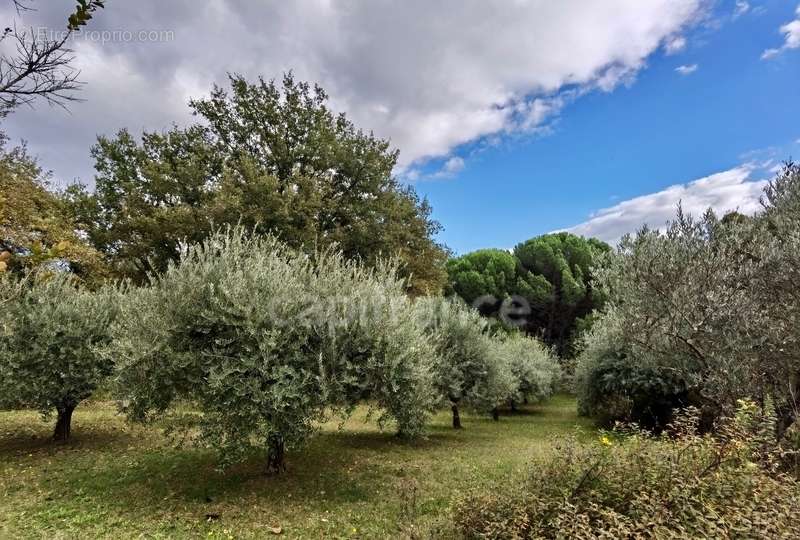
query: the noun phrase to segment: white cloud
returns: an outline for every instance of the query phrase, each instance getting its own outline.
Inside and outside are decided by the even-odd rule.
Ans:
[[[411,0],[399,2],[300,0],[293,2],[256,2],[241,0],[217,0],[213,2],[144,0],[112,3],[91,21],[91,30],[169,29],[175,38],[166,42],[83,42],[76,50],[86,87],[82,94],[87,102],[74,104],[72,116],[41,107],[33,111],[21,110],[6,120],[5,129],[13,136],[27,138],[46,166],[54,168],[58,177],[86,176],[90,168],[87,152],[97,133],[109,133],[121,127],[158,129],[188,120],[185,96],[205,94],[214,82],[224,84],[226,72],[273,78],[292,68],[297,78],[320,82],[330,95],[335,109],[345,111],[358,125],[390,139],[401,152],[401,167],[409,168],[434,158],[447,158],[460,145],[484,138],[538,130],[572,100],[593,89],[607,91],[631,82],[653,52],[682,34],[702,16],[713,0],[467,0],[446,3]],[[24,23],[62,28],[65,9],[44,2],[36,12],[23,13]],[[3,2],[0,13],[14,18]]]
[[[743,165],[738,167],[693,181],[687,184],[672,185],[661,191],[627,200],[595,213],[585,222],[566,230],[572,233],[589,237],[596,237],[614,244],[626,233],[633,233],[646,224],[653,228],[660,228],[675,217],[677,205],[680,203],[687,214],[700,215],[710,207],[720,215],[733,210],[746,214],[753,214],[760,208],[759,199],[767,180],[754,180],[752,176],[756,168],[751,165]]]
[[[683,65],[679,66],[674,70],[681,75],[686,76],[691,74],[698,70],[698,64],[692,64],[690,65]]]
[[[432,176],[438,178],[445,178],[452,177],[464,169],[465,165],[463,158],[457,156],[453,156],[446,161],[440,170]]]
[[[466,166],[465,160],[459,156],[452,156],[446,160],[435,172],[424,172],[418,167],[414,166],[400,171],[400,178],[405,181],[410,183],[429,180],[434,180],[449,179],[458,175]]]
[[[738,18],[750,11],[751,7],[748,1],[742,0],[737,0],[735,4],[734,11],[733,15],[734,19]]]
[[[664,47],[666,54],[669,55],[675,54],[685,49],[687,44],[685,37],[680,35],[672,37],[665,42]]]
[[[770,48],[765,50],[762,54],[761,59],[768,60],[774,58],[787,50],[800,48],[800,5],[797,6],[796,13],[797,18],[780,27],[779,31],[784,35],[784,44],[778,48]]]

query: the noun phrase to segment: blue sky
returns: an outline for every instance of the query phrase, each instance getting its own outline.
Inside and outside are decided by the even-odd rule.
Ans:
[[[464,169],[449,178],[417,182],[416,187],[431,200],[437,218],[447,227],[440,238],[458,254],[485,247],[510,247],[531,236],[571,227],[587,220],[592,213],[630,199],[751,163],[755,168],[750,177],[755,180],[771,176],[769,169],[782,160],[800,157],[800,49],[786,51],[771,60],[761,60],[762,53],[783,43],[777,28],[795,18],[796,2],[776,0],[758,4],[759,10],[718,22],[716,27],[699,26],[688,33],[686,49],[668,56],[662,49],[650,57],[631,85],[583,96],[563,109],[549,133],[476,152],[474,145],[459,149],[464,158]],[[695,72],[684,76],[675,71],[681,65],[698,65]],[[731,16],[731,3],[718,6],[718,17]],[[650,225],[663,225],[663,212],[655,212]],[[737,208],[749,201],[732,199]]]
[[[70,113],[45,107],[18,110],[3,125],[13,139],[25,139],[58,185],[94,181],[89,149],[98,134],[112,134],[124,126],[134,133],[193,123],[186,101],[207,95],[213,84],[225,84],[227,72],[270,79],[292,70],[297,78],[320,83],[328,92],[332,108],[346,113],[357,125],[391,141],[401,152],[396,174],[430,199],[435,217],[445,228],[439,238],[458,254],[485,247],[509,248],[535,235],[563,229],[612,241],[646,223],[658,227],[671,217],[679,201],[694,214],[708,208],[755,212],[763,182],[780,161],[800,154],[800,0],[420,0],[293,0],[138,1],[112,3],[92,20],[89,30],[70,41],[85,86]],[[0,3],[0,14],[21,26],[61,29],[65,10],[55,2],[39,2],[37,11],[15,14],[9,3]]]

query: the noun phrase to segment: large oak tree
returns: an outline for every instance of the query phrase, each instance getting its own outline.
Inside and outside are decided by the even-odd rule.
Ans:
[[[149,271],[164,271],[169,261],[175,260],[182,240],[200,241],[221,225],[239,223],[257,231],[274,233],[292,247],[310,248],[335,244],[346,255],[372,265],[382,258],[395,255],[403,263],[405,276],[410,278],[410,293],[421,294],[439,291],[444,284],[446,251],[433,239],[441,226],[430,217],[431,209],[427,202],[393,176],[398,154],[386,141],[358,129],[342,114],[336,115],[327,107],[327,95],[320,87],[297,81],[289,73],[280,84],[262,79],[252,83],[239,76],[230,76],[230,91],[216,86],[209,98],[192,101],[189,106],[202,121],[185,129],[176,127],[164,133],[145,133],[139,142],[124,129],[113,138],[101,137],[92,151],[97,169],[95,193],[77,186],[70,191],[70,200],[92,243],[114,261],[123,274],[141,281]]]

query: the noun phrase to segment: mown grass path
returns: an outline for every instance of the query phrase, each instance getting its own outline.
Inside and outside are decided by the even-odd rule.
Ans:
[[[129,425],[116,414],[113,404],[99,403],[78,407],[73,422],[73,442],[55,446],[49,441],[50,425],[42,423],[35,412],[0,412],[0,538],[262,538],[272,536],[271,527],[281,527],[283,538],[396,538],[430,535],[446,517],[453,499],[470,490],[495,486],[523,476],[525,466],[535,454],[549,451],[554,437],[579,430],[588,435],[594,431],[587,422],[576,417],[574,399],[560,395],[544,405],[525,408],[517,414],[502,416],[500,421],[464,414],[464,430],[450,429],[450,416],[444,412],[434,417],[427,440],[405,443],[365,421],[366,410],[360,410],[339,429],[339,423],[327,424],[306,448],[288,454],[289,472],[276,478],[262,475],[262,463],[255,459],[221,474],[216,471],[214,454],[193,448],[176,449],[157,429]]]

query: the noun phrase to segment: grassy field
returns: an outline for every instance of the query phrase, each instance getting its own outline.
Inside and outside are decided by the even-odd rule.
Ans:
[[[35,412],[0,412],[0,538],[262,538],[274,534],[271,529],[280,527],[282,538],[398,538],[435,536],[440,523],[446,522],[451,501],[469,490],[495,486],[519,475],[534,454],[549,451],[552,436],[574,432],[593,433],[588,423],[576,417],[574,400],[562,395],[541,406],[531,407],[497,421],[464,414],[465,429],[456,432],[449,427],[450,417],[444,412],[434,418],[427,440],[406,444],[364,420],[366,411],[359,410],[340,430],[338,423],[325,426],[306,448],[288,454],[289,472],[279,477],[262,475],[263,464],[255,459],[223,473],[216,472],[214,454],[193,448],[176,449],[157,429],[129,425],[116,414],[113,404],[96,403],[78,408],[73,421],[73,441],[66,445],[55,445],[49,441],[51,425],[43,423]]]

